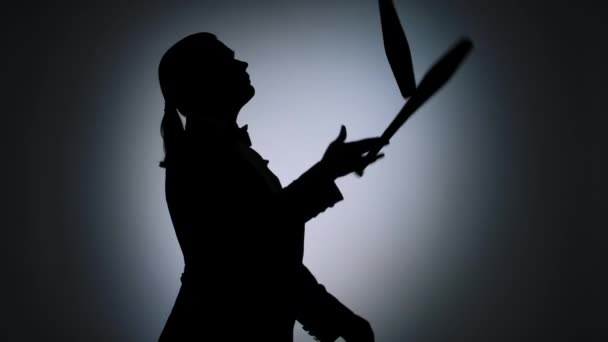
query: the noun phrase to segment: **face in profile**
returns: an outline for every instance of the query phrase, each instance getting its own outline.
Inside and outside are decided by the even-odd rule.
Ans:
[[[189,36],[179,41],[166,52],[159,68],[159,75],[161,83],[161,88],[166,99],[170,98],[182,109],[196,110],[202,108],[214,107],[239,108],[246,104],[256,93],[247,71],[248,64],[235,58],[235,52],[220,41],[214,35],[207,33],[197,33]]]
[[[246,70],[249,64],[235,58],[235,52],[222,43],[218,39],[217,44],[217,59],[215,63],[211,63],[216,67],[211,72],[220,92],[227,95],[231,98],[234,96],[233,100],[243,105],[249,101],[255,94],[255,90],[251,83],[250,77]]]

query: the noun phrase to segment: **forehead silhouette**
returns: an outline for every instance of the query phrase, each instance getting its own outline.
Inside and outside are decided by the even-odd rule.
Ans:
[[[161,62],[161,68],[178,68],[198,66],[207,62],[220,62],[231,56],[232,51],[226,46],[218,40],[216,36],[210,33],[203,32],[190,35],[182,39],[173,45],[164,55]]]

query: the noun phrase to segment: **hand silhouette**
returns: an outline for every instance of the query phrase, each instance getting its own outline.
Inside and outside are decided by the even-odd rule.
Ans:
[[[334,180],[335,179],[349,174],[353,172],[357,171],[359,176],[363,175],[363,170],[368,166],[384,156],[384,154],[379,154],[368,157],[367,153],[375,148],[382,147],[389,143],[380,137],[363,139],[362,140],[345,143],[347,133],[344,125],[342,125],[338,137],[328,147],[320,163]]]

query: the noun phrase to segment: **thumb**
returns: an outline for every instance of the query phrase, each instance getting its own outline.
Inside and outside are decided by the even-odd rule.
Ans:
[[[340,132],[338,136],[334,142],[335,143],[342,143],[345,141],[347,134],[346,129],[344,125],[341,125],[341,127]]]

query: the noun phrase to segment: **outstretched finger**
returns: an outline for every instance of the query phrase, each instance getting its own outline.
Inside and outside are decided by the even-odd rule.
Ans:
[[[380,159],[382,159],[384,156],[383,152],[379,154],[371,156],[365,156],[363,161],[365,166],[366,167]]]
[[[363,157],[360,165],[356,173],[359,177],[363,176],[364,172],[365,169],[370,165],[378,160],[383,158],[385,154],[381,153],[376,155],[371,156],[367,156]]]

